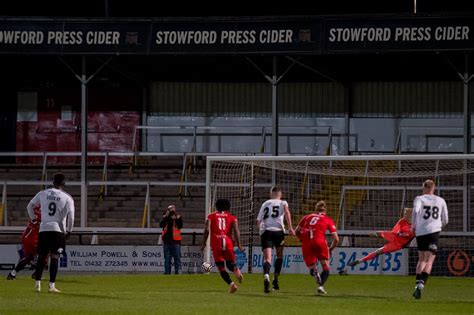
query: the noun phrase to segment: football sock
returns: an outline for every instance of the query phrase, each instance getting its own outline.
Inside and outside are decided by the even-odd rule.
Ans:
[[[366,262],[370,260],[371,260],[377,256],[378,255],[374,252],[370,253],[366,256],[361,259],[360,261],[362,262]]]
[[[235,263],[232,261],[226,261],[226,265],[229,271],[234,272],[235,267]]]
[[[39,258],[38,256],[38,261],[36,266],[35,275],[35,279],[40,282],[43,272],[46,262],[46,260],[44,256],[40,256]]]
[[[313,276],[317,284],[320,285],[321,281],[321,277],[316,269],[310,269],[310,275]]]
[[[20,260],[16,266],[14,270],[15,272],[15,274],[12,273],[12,275],[15,275],[17,271],[18,272],[24,269],[27,263],[28,263],[28,259],[24,258]]]
[[[35,282],[35,286],[38,287],[42,286],[41,285],[41,281],[40,280],[36,280]]]
[[[228,273],[224,270],[225,271],[220,271],[220,274],[222,278],[226,283],[230,285],[232,282],[232,281]]]
[[[10,273],[14,278],[16,275],[16,270],[14,269],[10,271]]]
[[[278,258],[275,261],[275,263],[274,272],[276,278],[281,272],[283,261],[283,259],[282,258]]]
[[[416,284],[420,283],[422,281],[421,278],[421,274],[416,274]]]
[[[269,262],[265,262],[263,265],[263,272],[264,274],[268,274],[270,273],[271,265]]]
[[[55,288],[55,283],[54,282],[50,282],[49,284],[49,288]]]
[[[220,272],[225,271],[225,267],[224,262],[216,262],[216,265],[219,271]]]
[[[422,283],[426,285],[428,277],[429,277],[429,274],[425,272],[422,272],[421,275],[421,280],[424,282]]]
[[[319,285],[323,286],[327,280],[329,276],[329,266],[323,266],[323,272],[321,274],[321,284]]]
[[[54,283],[57,275],[58,269],[58,258],[55,258],[51,257],[50,260],[50,282]]]

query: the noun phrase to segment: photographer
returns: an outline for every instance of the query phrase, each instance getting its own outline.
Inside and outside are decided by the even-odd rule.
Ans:
[[[183,224],[182,216],[176,213],[176,205],[169,205],[160,222],[160,226],[163,230],[162,235],[163,245],[163,249],[165,261],[165,274],[171,274],[171,259],[173,258],[174,265],[175,269],[175,274],[179,273],[181,263],[180,259],[181,253],[181,239],[182,241],[181,231]]]

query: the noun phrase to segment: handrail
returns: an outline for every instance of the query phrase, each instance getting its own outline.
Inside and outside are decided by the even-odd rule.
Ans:
[[[183,153],[154,152],[150,152],[112,151],[88,151],[88,157],[105,157],[106,154],[109,157],[132,157],[136,156],[141,157],[182,157]],[[26,152],[0,152],[0,157],[41,157],[45,155],[49,157],[80,157],[82,152],[74,151],[60,151],[56,152],[50,151],[28,151]],[[190,152],[185,154],[189,156],[220,156],[237,155],[234,153],[227,153],[205,152]],[[259,155],[270,155],[268,154],[256,154]]]
[[[235,126],[165,126],[151,126],[139,125],[134,127],[132,143],[132,151],[134,152],[138,151],[137,138],[139,130],[162,130],[167,131],[166,134],[171,135],[179,134],[180,135],[189,135],[193,137],[193,147],[191,152],[196,152],[197,148],[197,141],[196,140],[197,136],[204,136],[209,135],[214,136],[217,134],[209,133],[209,131],[222,130],[229,130],[225,132],[218,132],[217,135],[247,135],[262,136],[262,145],[259,151],[263,153],[265,149],[266,137],[272,134],[272,126],[240,126],[240,128],[244,128],[245,132]],[[280,129],[289,129],[294,128],[299,129],[299,131],[291,132],[279,132],[279,136],[285,136],[296,135],[312,137],[321,137],[323,136],[328,138],[329,146],[331,146],[333,136],[345,136],[349,138],[351,136],[344,133],[334,133],[333,126],[281,126]],[[301,132],[301,128],[308,131],[315,130],[327,129],[327,133],[307,133]],[[177,133],[171,133],[168,131],[174,131]],[[248,131],[255,128],[255,131]],[[328,149],[332,151],[330,147]]]
[[[332,155],[332,144],[333,132],[333,128],[334,127],[330,126],[328,128],[328,155]]]
[[[75,227],[72,234],[81,235],[110,235],[127,234],[131,235],[144,234],[162,234],[162,228],[139,228],[117,227],[112,228],[110,227]],[[4,226],[0,228],[0,235],[19,235],[24,231],[25,227],[23,226]],[[368,236],[373,230],[338,230],[338,234],[344,236]],[[441,231],[440,236],[445,237],[457,237],[474,236],[474,232]],[[205,229],[188,228],[180,230],[183,235],[202,234]]]
[[[402,139],[403,129],[407,129],[422,130],[425,132],[421,134],[417,134],[417,136],[423,137],[427,139],[435,137],[449,137],[456,138],[463,137],[463,133],[464,127],[458,126],[399,126],[396,139],[394,153],[397,154],[401,154],[403,151],[401,146],[402,144]],[[460,134],[449,134],[431,133],[425,131],[430,128],[441,129],[447,130],[445,129],[452,129],[457,131],[461,131]],[[474,126],[471,128],[471,138],[473,138],[474,134],[472,134],[472,131],[474,131]],[[428,148],[424,151],[427,152]]]
[[[105,183],[108,179],[108,153],[106,152],[104,159],[104,163],[101,180]],[[99,198],[103,200],[106,195],[108,194],[107,185],[103,184],[100,188]]]
[[[160,181],[89,181],[87,186],[98,186],[102,187],[113,186],[145,186],[147,189],[142,219],[142,227],[147,226],[147,227],[151,226],[150,203],[150,186],[184,187],[185,190],[189,187],[206,187],[206,182]],[[52,183],[40,180],[4,180],[3,185],[2,202],[0,205],[0,215],[5,220],[0,220],[0,225],[8,226],[7,217],[8,219],[7,196],[7,186],[42,186],[46,187]],[[226,187],[238,187],[247,186],[247,183],[223,183],[219,186]],[[270,188],[272,184],[264,183],[257,183],[254,187],[265,188]],[[68,181],[67,186],[80,186],[82,182],[78,181]]]
[[[3,186],[2,193],[2,197],[0,207],[0,225],[8,225],[8,220],[6,202],[7,202],[6,197],[7,199],[7,185],[4,181]]]
[[[43,154],[43,166],[41,179],[45,181],[47,180],[46,176],[47,172],[47,157],[48,157],[45,151]],[[40,189],[44,189],[44,187],[43,187]]]
[[[192,187],[205,187],[205,182],[187,182],[183,183],[180,181],[134,181],[129,181],[89,181],[88,184],[90,186],[100,186],[104,184],[111,186],[145,186],[148,184],[151,186],[166,186],[177,187],[182,185]],[[28,181],[20,180],[8,180],[6,181],[2,181],[4,184],[12,186],[28,186],[43,185],[50,186],[51,182],[35,180]],[[235,183],[220,183],[219,186],[226,187],[247,187],[249,184]],[[78,181],[68,181],[66,186],[80,186],[82,182]],[[271,187],[271,184],[265,183],[258,183],[254,185],[259,188],[267,188]]]
[[[130,233],[137,234],[142,233],[146,234],[151,233],[162,233],[162,228],[153,228],[149,227],[145,228],[140,228],[118,227],[74,227],[73,233]],[[25,230],[25,226],[6,226],[4,227],[0,227],[0,234],[3,232],[21,232]],[[186,228],[181,230],[182,233],[203,233],[203,228],[198,229]]]

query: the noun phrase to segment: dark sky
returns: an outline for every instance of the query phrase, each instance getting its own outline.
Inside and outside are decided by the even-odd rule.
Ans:
[[[243,0],[235,1],[229,0],[216,2],[200,0],[192,1],[140,0],[69,0],[55,1],[39,0],[34,1],[28,0],[5,0],[0,4],[0,16],[21,16],[76,17],[102,17],[108,15],[114,17],[173,17],[186,16],[190,17],[209,16],[234,16],[305,15],[378,14],[413,14],[414,0],[353,0],[349,1],[333,0],[305,0],[280,1],[281,5],[276,1],[253,1]],[[474,12],[474,0],[451,0],[447,1],[417,0],[418,14],[436,14],[442,12]]]

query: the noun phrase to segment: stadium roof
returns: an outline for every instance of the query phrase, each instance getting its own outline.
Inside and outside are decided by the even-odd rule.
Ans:
[[[380,13],[401,14],[413,14],[414,0],[344,0],[309,1],[296,0],[280,5],[273,1],[248,1],[244,0],[220,2],[208,1],[168,1],[164,2],[144,0],[125,1],[121,0],[73,0],[69,1],[53,0],[45,1],[17,0],[15,1],[3,1],[0,11],[0,15],[7,16],[33,16],[56,17],[168,17],[229,16],[264,16],[273,15],[277,16],[296,15],[331,15],[354,14],[376,14]],[[418,14],[438,14],[444,12],[474,12],[474,1],[464,1],[456,0],[446,1],[416,0]]]

